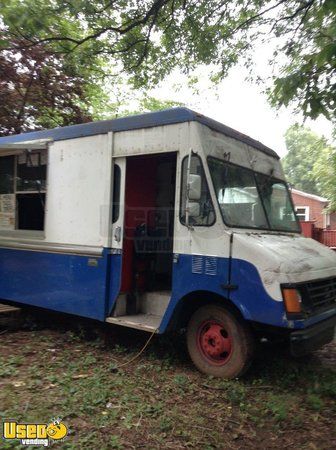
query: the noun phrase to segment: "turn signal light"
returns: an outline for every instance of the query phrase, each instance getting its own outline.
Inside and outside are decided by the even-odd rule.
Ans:
[[[300,293],[295,289],[291,288],[287,288],[283,289],[283,296],[287,313],[301,313],[302,311],[301,304],[302,306],[302,301]]]

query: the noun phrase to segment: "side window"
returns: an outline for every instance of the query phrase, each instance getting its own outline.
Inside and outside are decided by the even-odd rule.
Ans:
[[[0,230],[33,230],[42,231],[44,228],[45,206],[47,165],[47,150],[39,150],[16,155],[0,157]]]
[[[115,164],[114,166],[113,181],[113,195],[112,216],[112,222],[114,223],[118,220],[120,211],[120,200],[121,178],[121,170],[119,166]]]
[[[14,194],[14,170],[15,156],[5,156],[0,158],[0,195],[10,194]]]
[[[193,226],[210,226],[214,224],[215,220],[215,213],[207,182],[204,171],[203,165],[201,159],[196,155],[191,156],[190,174],[200,175],[201,179],[201,197],[199,201],[199,214],[195,215],[189,215],[189,224]],[[186,209],[187,181],[188,157],[185,157],[182,162],[181,198],[180,207],[180,219],[182,224],[186,226]]]

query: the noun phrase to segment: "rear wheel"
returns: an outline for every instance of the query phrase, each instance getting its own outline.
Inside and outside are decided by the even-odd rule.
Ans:
[[[252,334],[246,324],[241,320],[237,318],[230,312],[222,307],[215,305],[207,305],[197,310],[192,316],[189,322],[187,330],[187,345],[190,356],[196,367],[202,372],[208,375],[227,378],[234,378],[243,374],[247,369],[251,362],[254,350],[254,340]]]

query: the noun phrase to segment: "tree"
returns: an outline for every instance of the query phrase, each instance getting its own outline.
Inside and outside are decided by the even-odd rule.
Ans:
[[[129,98],[124,94],[125,88],[120,79],[115,79],[113,89],[119,101],[113,102],[111,93],[104,92],[99,84],[94,84],[93,77],[77,74],[75,65],[63,60],[63,58],[49,53],[46,48],[39,46],[26,48],[21,51],[11,50],[0,52],[0,136],[44,128],[49,128],[86,122],[90,120],[116,117],[121,114],[135,112],[126,109]],[[151,111],[181,105],[172,101],[161,101],[138,92],[137,97],[138,111]],[[133,105],[136,95],[131,90],[128,94],[132,99]]]
[[[314,118],[321,114],[334,121],[336,113],[336,0],[240,0],[236,3],[229,0],[98,0],[13,0],[0,0],[0,14],[8,32],[8,36],[23,39],[19,49],[45,45],[57,54],[77,56],[79,66],[94,68],[95,57],[102,57],[106,62],[105,73],[112,68],[130,75],[135,87],[148,86],[161,80],[176,67],[190,74],[198,64],[212,65],[214,69],[212,79],[217,81],[226,76],[228,70],[242,58],[247,67],[253,67],[253,51],[271,42],[274,49],[272,60],[278,74],[273,81],[273,88],[268,92],[274,105],[279,106],[294,102],[306,116]],[[12,48],[7,38],[3,38],[0,42],[1,49]]]
[[[30,47],[19,53],[13,50],[0,53],[0,135],[4,135],[23,132],[28,130],[52,127],[84,122],[88,121],[91,117],[87,100],[87,95],[83,86],[83,79],[66,68],[56,56],[49,53],[42,47]]]
[[[173,100],[160,100],[152,96],[145,95],[141,98],[139,106],[142,112],[145,111],[156,111],[170,108],[175,107],[183,106],[182,102],[178,102]]]
[[[313,174],[317,184],[318,190],[330,201],[329,208],[330,211],[336,211],[336,148],[329,146],[325,146],[322,150],[315,163],[313,169]]]
[[[320,161],[321,155],[328,151],[330,148],[325,138],[319,136],[309,129],[296,124],[290,127],[285,134],[286,145],[288,152],[282,160],[283,167],[288,180],[295,188],[314,194],[323,195],[323,190],[322,185],[317,180],[314,168],[317,161]]]
[[[287,131],[285,136],[288,152],[282,161],[285,173],[289,181],[294,187],[313,194],[321,195],[329,200],[329,209],[336,212],[336,148],[328,143],[328,142],[323,136],[319,136],[307,128],[297,125],[293,125]]]

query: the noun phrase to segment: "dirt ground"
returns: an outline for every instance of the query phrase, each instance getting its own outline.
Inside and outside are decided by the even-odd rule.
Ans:
[[[255,361],[246,376],[240,380],[226,381],[205,376],[196,371],[187,356],[183,337],[155,336],[142,354],[134,359],[148,338],[148,334],[113,326],[102,326],[95,323],[57,315],[25,313],[0,316],[0,416],[23,422],[46,422],[60,416],[71,431],[65,440],[54,444],[54,449],[224,449],[271,449],[330,450],[336,448],[336,342],[310,356],[299,361],[291,359],[281,348],[267,347],[261,348]],[[18,441],[11,443],[2,440],[0,448],[11,449],[29,448],[20,446]]]

